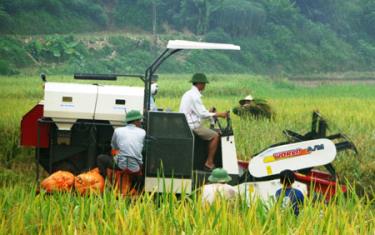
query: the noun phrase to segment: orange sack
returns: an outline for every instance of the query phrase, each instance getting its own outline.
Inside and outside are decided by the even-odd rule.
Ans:
[[[72,173],[65,171],[57,171],[42,181],[41,186],[43,189],[50,193],[53,192],[70,192],[74,183],[74,176]]]
[[[82,195],[92,192],[97,193],[102,193],[104,190],[104,179],[100,174],[98,168],[96,168],[88,172],[84,173],[83,173],[74,178],[75,180],[74,184],[76,191]]]

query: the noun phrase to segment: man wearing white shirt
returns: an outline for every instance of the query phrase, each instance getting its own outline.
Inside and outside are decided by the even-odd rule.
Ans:
[[[210,141],[208,148],[208,156],[204,166],[205,170],[211,170],[215,168],[214,159],[217,148],[219,141],[219,134],[215,131],[208,128],[202,126],[202,119],[208,119],[212,117],[216,117],[227,118],[227,112],[209,112],[205,107],[201,99],[201,93],[205,88],[206,84],[210,83],[204,73],[195,73],[190,81],[193,85],[192,88],[184,94],[181,100],[180,107],[179,111],[185,114],[190,128],[192,129],[194,133],[204,140]]]

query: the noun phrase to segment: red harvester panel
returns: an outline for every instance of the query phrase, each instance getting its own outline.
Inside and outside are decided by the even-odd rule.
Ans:
[[[21,123],[21,146],[28,147],[37,147],[38,141],[38,119],[43,118],[43,108],[44,108],[43,104],[38,104],[33,107],[30,111],[23,116]],[[49,124],[39,123],[39,133],[40,137],[39,148],[48,148],[49,144],[49,140],[48,136],[49,130]]]
[[[332,176],[326,173],[314,170],[307,175],[304,175],[299,173],[295,173],[296,177],[296,180],[305,183],[309,185],[313,185],[315,194],[316,193],[320,193],[325,197],[326,201],[329,201],[337,192],[338,191],[342,190],[340,191],[344,193],[348,190],[347,189],[345,185],[341,185],[329,178]]]
[[[296,180],[306,184],[308,187],[309,192],[310,190],[310,185],[313,185],[313,189],[315,193],[319,193],[323,195],[328,202],[337,192],[339,190],[344,193],[348,190],[347,189],[345,185],[341,185],[331,179],[332,177],[331,175],[324,172],[319,171],[315,170],[313,170],[308,174],[306,175],[298,173],[295,173],[296,179]],[[248,161],[238,160],[238,164],[240,168],[244,170],[248,169],[248,165],[249,163]]]

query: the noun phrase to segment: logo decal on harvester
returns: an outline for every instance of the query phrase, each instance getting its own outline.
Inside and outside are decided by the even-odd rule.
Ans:
[[[300,148],[296,149],[289,150],[281,152],[274,153],[272,156],[266,156],[263,160],[264,163],[274,162],[275,161],[282,160],[290,158],[303,156],[309,154],[314,151],[324,150],[324,144],[318,144],[320,145],[310,146],[305,149]]]

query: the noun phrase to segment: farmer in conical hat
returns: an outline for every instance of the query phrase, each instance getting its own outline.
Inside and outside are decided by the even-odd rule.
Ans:
[[[232,109],[233,113],[241,117],[246,118],[265,118],[269,119],[273,118],[275,114],[274,113],[271,107],[267,102],[266,100],[258,99],[254,99],[252,95],[247,95],[247,96],[239,101],[240,105]]]
[[[240,100],[239,103],[241,106],[246,106],[251,104],[251,102],[255,99],[251,96],[253,95],[248,94],[250,95],[248,95],[243,99]]]
[[[204,91],[205,87],[209,82],[205,74],[201,73],[195,73],[190,81],[192,84],[192,88],[184,94],[181,100],[179,111],[185,114],[186,118],[188,122],[189,126],[195,134],[199,136],[201,139],[209,141],[208,152],[208,156],[204,165],[203,168],[208,171],[211,171],[215,168],[214,161],[215,154],[218,146],[219,140],[219,135],[217,132],[202,125],[202,119],[208,119],[214,117],[227,118],[227,112],[211,112],[205,108],[201,99],[202,94],[200,93]]]
[[[212,172],[208,179],[208,181],[212,184],[208,184],[203,186],[202,201],[203,203],[208,202],[206,203],[212,204],[214,201],[216,197],[220,196],[228,200],[233,199],[235,198],[237,194],[237,189],[232,186],[228,184],[227,183],[231,181],[231,177],[230,177],[225,169],[219,168],[215,168]]]

